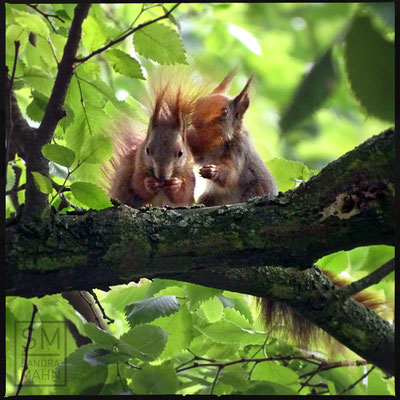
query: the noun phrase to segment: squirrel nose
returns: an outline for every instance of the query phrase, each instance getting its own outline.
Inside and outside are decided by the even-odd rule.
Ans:
[[[161,181],[162,181],[166,180],[166,176],[163,174],[159,174],[161,175],[158,175],[157,179]]]

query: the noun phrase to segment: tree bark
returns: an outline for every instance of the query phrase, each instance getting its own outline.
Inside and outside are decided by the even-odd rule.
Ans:
[[[336,289],[308,271],[320,257],[337,251],[375,244],[394,245],[394,131],[390,129],[374,137],[327,166],[316,176],[292,191],[279,194],[277,198],[260,197],[243,204],[204,208],[199,207],[176,209],[146,208],[135,210],[123,205],[102,210],[60,215],[51,211],[34,231],[18,223],[8,227],[6,239],[6,294],[31,297],[71,290],[108,289],[110,285],[126,283],[144,277],[151,278],[160,277],[187,281],[262,296],[285,302],[360,355],[393,374],[393,327],[358,303],[334,294]],[[292,278],[290,266],[304,271],[305,280],[300,287],[297,278]],[[290,291],[273,290],[284,279]],[[275,275],[267,265],[281,267]]]

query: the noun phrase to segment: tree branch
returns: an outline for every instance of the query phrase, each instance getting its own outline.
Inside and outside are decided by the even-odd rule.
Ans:
[[[76,62],[80,64],[85,62],[94,56],[103,52],[114,45],[124,40],[131,35],[137,31],[147,26],[169,17],[169,15],[181,4],[179,2],[174,6],[167,12],[162,16],[150,21],[145,22],[130,30],[122,36],[110,42],[104,46],[84,57],[76,59]]]
[[[83,21],[89,12],[90,4],[78,4],[75,9],[66,45],[65,45],[62,59],[58,66],[58,70],[54,86],[41,123],[35,133],[33,138],[29,143],[29,151],[25,151],[26,169],[26,195],[24,211],[22,216],[24,221],[30,221],[35,218],[40,219],[43,213],[48,207],[48,195],[41,193],[36,187],[33,177],[32,172],[36,171],[48,177],[48,162],[41,153],[41,149],[44,144],[50,143],[59,120],[65,116],[65,111],[63,107],[64,102],[70,81],[73,73],[75,57],[80,43]]]
[[[386,276],[390,273],[395,270],[395,261],[396,260],[392,259],[365,277],[342,288],[341,291],[344,295],[349,297],[355,294],[360,292],[365,289],[379,282]]]
[[[53,32],[56,32],[56,30],[50,20],[50,17],[57,19],[61,22],[64,23],[64,20],[60,17],[58,15],[52,14],[48,14],[40,10],[37,5],[27,4],[28,7],[30,7],[43,16],[47,21],[53,30]]]
[[[273,199],[266,197],[257,198],[244,204],[204,208],[199,207],[169,210],[157,208],[135,210],[125,205],[81,214],[59,215],[53,212],[32,232],[21,230],[18,223],[7,228],[6,255],[6,295],[39,296],[69,290],[109,289],[110,285],[126,283],[143,277],[176,279],[283,301],[364,358],[393,374],[394,369],[393,352],[393,326],[353,300],[340,295],[340,291],[317,269],[309,267],[322,256],[338,251],[374,244],[394,245],[394,131],[390,130],[372,138],[327,166],[319,174],[297,188]]]

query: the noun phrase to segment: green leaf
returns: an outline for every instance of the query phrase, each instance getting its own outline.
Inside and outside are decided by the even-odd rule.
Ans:
[[[46,39],[49,35],[49,30],[46,24],[41,17],[36,15],[25,12],[20,12],[18,16],[15,18],[15,22],[19,25],[24,28],[28,31],[36,34]]]
[[[91,322],[84,325],[85,333],[96,343],[103,346],[110,347],[111,347],[119,343],[119,340],[110,334],[101,329],[95,324]]]
[[[54,82],[54,79],[51,79],[48,74],[41,69],[37,67],[30,67],[25,70],[22,76],[23,80],[25,81],[33,88],[37,91],[48,97],[50,97]]]
[[[226,320],[222,320],[202,327],[197,327],[204,335],[217,342],[222,343],[239,343],[243,345],[252,344],[263,344],[265,340],[265,334],[254,331],[241,328],[235,324]]]
[[[103,189],[96,185],[91,183],[83,182],[76,182],[71,185],[71,190],[73,194],[76,199],[90,208],[95,209],[101,209],[113,206],[112,205],[109,198]]]
[[[293,370],[287,367],[282,366],[278,362],[272,361],[274,362],[266,362],[258,363],[255,367],[252,375],[252,379],[257,380],[261,380],[274,382],[279,383],[285,382],[285,384],[295,383],[298,381],[299,377]]]
[[[27,106],[26,111],[27,114],[30,119],[37,122],[41,122],[43,118],[49,99],[49,98],[40,93],[36,91],[33,91],[32,94],[33,99],[31,103]]]
[[[277,185],[279,191],[284,192],[288,190],[293,189],[298,186],[299,181],[307,181],[311,177],[319,172],[318,170],[311,170],[304,164],[298,161],[287,160],[282,158],[273,158],[266,162],[267,166],[276,181]]]
[[[251,329],[251,326],[249,322],[238,310],[231,308],[225,308],[224,310],[224,314],[227,320],[232,322],[242,328],[247,329]]]
[[[372,26],[371,19],[367,16],[360,16],[355,18],[346,36],[345,45],[345,59],[347,74],[352,89],[356,97],[368,113],[381,119],[392,122],[394,121],[394,113],[395,109],[394,96],[394,89],[395,85],[394,76],[395,57],[394,44],[386,39]]]
[[[96,50],[104,44],[106,40],[106,35],[103,30],[100,24],[96,20],[93,16],[89,15],[84,21],[82,27],[82,41],[87,50],[92,51]]]
[[[165,348],[159,358],[163,360],[173,358],[176,354],[180,353],[188,347],[192,339],[192,333],[193,323],[189,312],[186,306],[182,306],[180,310],[166,317],[160,318],[151,323],[162,328],[170,334]]]
[[[393,246],[381,245],[375,245],[373,246],[369,246],[367,255],[365,260],[362,266],[361,270],[369,272],[372,272],[390,260],[395,257],[395,249]]]
[[[345,270],[348,267],[349,259],[348,255],[346,251],[340,251],[328,255],[321,258],[316,263],[320,268],[328,270],[336,274],[338,274]]]
[[[218,380],[226,384],[231,386],[236,389],[241,390],[246,390],[249,384],[248,379],[248,373],[245,369],[238,365],[231,365],[224,368],[221,372]]]
[[[186,292],[189,294],[191,305],[195,305],[197,303],[202,302],[217,295],[222,293],[223,291],[219,289],[209,288],[194,284],[188,283],[187,283],[185,287]]]
[[[204,313],[208,321],[212,323],[217,321],[220,320],[223,314],[223,306],[221,302],[218,298],[219,297],[214,297],[212,298],[207,300],[201,304],[200,308]]]
[[[184,47],[178,33],[173,29],[165,25],[158,23],[154,23],[139,30],[134,34],[133,42],[136,51],[143,56],[161,64],[169,65],[178,63],[183,64],[187,64]]]
[[[251,382],[251,385],[247,388],[245,392],[239,391],[234,394],[251,395],[275,395],[275,397],[282,395],[287,395],[298,396],[298,393],[294,390],[288,387],[283,384],[279,384],[274,382],[261,381],[263,382]]]
[[[154,366],[147,365],[143,366],[141,370],[132,372],[132,389],[135,394],[151,394],[155,395],[160,394],[175,394],[178,388],[178,380],[176,372],[172,365],[166,364]]]
[[[131,78],[143,79],[144,81],[145,77],[143,75],[140,64],[137,60],[126,53],[120,50],[116,49],[106,51],[105,55],[112,67],[115,71]]]
[[[65,362],[60,364],[55,373],[54,390],[55,395],[59,394],[66,395],[70,394],[75,395],[81,394],[84,392],[90,392],[90,394],[97,394],[101,389],[107,377],[107,368],[104,364],[92,365],[83,359],[87,351],[99,349],[99,346],[94,344],[89,344],[80,347],[72,353],[66,358]]]
[[[28,33],[19,25],[12,24],[7,27],[5,36],[6,40],[6,54],[14,58],[15,52],[15,46],[14,41],[20,41],[19,54],[23,53],[28,40]]]
[[[176,312],[180,309],[180,304],[175,296],[159,296],[135,302],[125,307],[126,318],[132,327],[136,325],[145,323],[150,322],[157,318],[167,316]]]
[[[48,194],[52,193],[53,189],[51,182],[49,179],[38,172],[32,172],[33,178],[34,176],[34,181],[37,187],[42,193],[47,194]]]
[[[297,89],[289,105],[283,113],[280,120],[280,127],[283,134],[292,129],[309,117],[319,108],[320,108],[326,99],[332,94],[336,87],[337,79],[337,75],[333,61],[331,49],[329,49],[319,60],[315,62],[313,66],[303,79]]]
[[[93,80],[79,79],[80,83],[81,83],[82,89],[85,95],[84,98],[92,100],[92,94],[93,90],[105,100],[108,100],[121,111],[130,113],[131,109],[124,101],[120,101],[115,97],[115,93],[113,89],[106,84],[106,83],[99,79]],[[90,97],[86,95],[86,90],[91,88]]]
[[[43,146],[41,150],[44,157],[51,161],[63,166],[67,167],[71,166],[75,159],[75,153],[70,149],[64,146],[59,145],[50,143]]]
[[[15,184],[16,178],[14,169],[12,168],[10,164],[8,164],[7,167],[6,179],[7,179],[6,187],[6,191],[12,190]]]
[[[139,285],[135,286],[130,286],[126,287],[120,286],[115,288],[107,294],[103,302],[110,305],[117,310],[122,310],[126,305],[131,303],[135,301],[141,300],[146,297],[147,292],[151,283],[149,280],[148,282],[144,282]]]
[[[113,151],[113,146],[111,140],[107,137],[103,135],[92,135],[85,141],[83,146],[80,158],[82,162],[93,164],[102,163],[108,161],[112,157]]]
[[[124,362],[130,359],[130,355],[125,353],[119,352],[114,352],[106,349],[100,348],[92,349],[87,351],[84,355],[83,359],[87,362],[92,366],[106,365],[118,362]]]
[[[138,356],[144,361],[155,361],[164,349],[168,339],[169,333],[160,327],[146,324],[147,325],[140,325],[136,326],[121,336],[120,340],[127,343],[133,348],[146,356],[145,358]]]

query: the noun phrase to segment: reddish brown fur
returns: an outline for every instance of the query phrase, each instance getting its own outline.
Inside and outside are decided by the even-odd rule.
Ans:
[[[258,299],[260,304],[264,322],[267,330],[280,331],[286,338],[290,338],[298,345],[303,348],[309,349],[312,344],[318,341],[325,342],[325,345],[332,350],[342,350],[330,335],[299,314],[287,304],[267,298]],[[355,300],[379,314],[385,315],[388,310],[388,306],[387,302],[377,299],[372,293],[365,290],[352,296]],[[337,277],[330,271],[326,270],[322,270],[325,275],[327,275],[334,285],[340,288],[347,286],[350,283],[345,279]]]
[[[173,83],[153,88],[153,110],[146,136],[138,134],[138,130],[131,129],[126,120],[121,122],[113,132],[112,137],[115,147],[114,156],[109,164],[104,169],[109,185],[108,190],[111,197],[123,203],[136,208],[149,204],[160,206],[166,205],[173,206],[186,206],[194,204],[194,191],[195,177],[193,171],[193,158],[185,138],[185,120],[189,117],[197,99],[194,90],[190,93],[183,91],[180,86]],[[156,158],[161,161],[162,165],[157,164]],[[148,146],[152,148],[151,152],[147,153]],[[177,156],[182,150],[183,156]],[[163,174],[163,178],[159,179],[159,174]]]

